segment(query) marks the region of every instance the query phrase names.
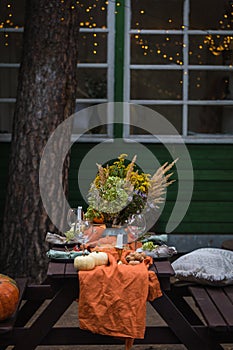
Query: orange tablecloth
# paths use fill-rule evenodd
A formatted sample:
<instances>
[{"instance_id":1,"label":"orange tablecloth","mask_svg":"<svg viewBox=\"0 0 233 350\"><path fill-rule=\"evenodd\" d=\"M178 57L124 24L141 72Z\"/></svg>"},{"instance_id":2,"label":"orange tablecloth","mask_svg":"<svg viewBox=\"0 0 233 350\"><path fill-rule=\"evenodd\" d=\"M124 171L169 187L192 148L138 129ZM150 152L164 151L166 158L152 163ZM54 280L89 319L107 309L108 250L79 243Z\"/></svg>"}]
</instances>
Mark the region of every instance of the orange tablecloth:
<instances>
[{"instance_id":1,"label":"orange tablecloth","mask_svg":"<svg viewBox=\"0 0 233 350\"><path fill-rule=\"evenodd\" d=\"M148 266L143 263L134 266L123 264L118 264L112 254L108 254L110 262L108 266L97 266L94 270L88 271L79 271L80 294L79 295L79 320L81 329L89 330L95 333L126 338L129 346L126 345L126 349L130 349L134 338L144 338L146 323L146 301L154 299L162 295L159 283L156 275L152 271L148 271Z\"/></svg>"}]
</instances>

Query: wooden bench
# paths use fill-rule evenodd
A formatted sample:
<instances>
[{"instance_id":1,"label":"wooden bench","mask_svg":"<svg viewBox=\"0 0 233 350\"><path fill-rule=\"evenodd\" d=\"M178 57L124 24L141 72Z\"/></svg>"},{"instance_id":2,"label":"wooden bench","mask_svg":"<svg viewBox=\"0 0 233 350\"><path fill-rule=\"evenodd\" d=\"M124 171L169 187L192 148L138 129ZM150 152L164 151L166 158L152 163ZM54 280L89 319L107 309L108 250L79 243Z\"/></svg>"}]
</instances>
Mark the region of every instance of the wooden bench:
<instances>
[{"instance_id":1,"label":"wooden bench","mask_svg":"<svg viewBox=\"0 0 233 350\"><path fill-rule=\"evenodd\" d=\"M187 283L175 283L172 287L170 294L171 298L183 315L197 332L201 336L206 339L210 350L223 350L222 344L233 343L233 286L216 287Z\"/></svg>"},{"instance_id":2,"label":"wooden bench","mask_svg":"<svg viewBox=\"0 0 233 350\"><path fill-rule=\"evenodd\" d=\"M212 331L223 332L233 332L233 286L218 287L196 286L190 286L189 290L194 299L196 304L200 311L207 325Z\"/></svg>"},{"instance_id":3,"label":"wooden bench","mask_svg":"<svg viewBox=\"0 0 233 350\"><path fill-rule=\"evenodd\" d=\"M17 344L22 337L27 337L27 333L28 329L25 326L26 324L43 303L47 299L51 299L54 294L50 284L49 286L46 282L40 285L28 285L26 278L17 278L16 281L20 291L20 295L16 310L11 317L4 321L0 322L0 350L6 349L9 345L13 345ZM27 302L22 303L23 299Z\"/></svg>"}]
</instances>

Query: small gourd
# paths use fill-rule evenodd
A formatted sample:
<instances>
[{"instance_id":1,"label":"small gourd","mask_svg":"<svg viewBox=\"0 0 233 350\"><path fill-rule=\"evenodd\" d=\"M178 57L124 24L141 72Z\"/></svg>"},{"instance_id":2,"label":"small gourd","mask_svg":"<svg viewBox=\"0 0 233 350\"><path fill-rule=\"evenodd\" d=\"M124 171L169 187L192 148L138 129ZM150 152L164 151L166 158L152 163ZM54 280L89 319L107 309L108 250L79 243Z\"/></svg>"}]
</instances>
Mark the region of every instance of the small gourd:
<instances>
[{"instance_id":1,"label":"small gourd","mask_svg":"<svg viewBox=\"0 0 233 350\"><path fill-rule=\"evenodd\" d=\"M19 290L16 283L13 279L8 276L1 274L0 275L0 321L2 321L10 317L14 312L16 310L17 304L19 300Z\"/></svg>"},{"instance_id":2,"label":"small gourd","mask_svg":"<svg viewBox=\"0 0 233 350\"><path fill-rule=\"evenodd\" d=\"M90 256L94 258L95 262L95 266L107 265L108 263L108 254L104 252L95 251L91 253Z\"/></svg>"},{"instance_id":3,"label":"small gourd","mask_svg":"<svg viewBox=\"0 0 233 350\"><path fill-rule=\"evenodd\" d=\"M87 255L79 256L75 257L74 261L74 265L75 269L80 270L91 270L95 268L95 261L93 257L92 258L90 253L89 255Z\"/></svg>"}]
</instances>

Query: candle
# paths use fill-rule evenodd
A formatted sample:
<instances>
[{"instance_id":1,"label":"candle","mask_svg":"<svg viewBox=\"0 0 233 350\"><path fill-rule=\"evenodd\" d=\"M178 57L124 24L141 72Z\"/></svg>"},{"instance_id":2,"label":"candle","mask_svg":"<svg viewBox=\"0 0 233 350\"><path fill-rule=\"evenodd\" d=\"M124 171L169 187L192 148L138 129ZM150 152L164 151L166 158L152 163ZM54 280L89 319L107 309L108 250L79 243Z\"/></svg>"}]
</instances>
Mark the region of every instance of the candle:
<instances>
[{"instance_id":1,"label":"candle","mask_svg":"<svg viewBox=\"0 0 233 350\"><path fill-rule=\"evenodd\" d=\"M116 248L121 249L123 249L123 234L119 234L117 235Z\"/></svg>"},{"instance_id":2,"label":"candle","mask_svg":"<svg viewBox=\"0 0 233 350\"><path fill-rule=\"evenodd\" d=\"M78 206L77 213L77 220L80 221L82 220L82 206Z\"/></svg>"}]
</instances>

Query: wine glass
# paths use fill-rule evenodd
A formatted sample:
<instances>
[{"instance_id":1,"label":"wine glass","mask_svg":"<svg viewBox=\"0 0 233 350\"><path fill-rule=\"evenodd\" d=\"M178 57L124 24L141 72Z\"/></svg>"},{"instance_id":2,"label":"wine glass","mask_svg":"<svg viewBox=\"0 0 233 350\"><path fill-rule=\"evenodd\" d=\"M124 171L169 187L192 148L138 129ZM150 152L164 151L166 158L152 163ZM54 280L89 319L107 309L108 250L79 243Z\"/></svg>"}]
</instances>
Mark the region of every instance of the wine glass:
<instances>
[{"instance_id":1,"label":"wine glass","mask_svg":"<svg viewBox=\"0 0 233 350\"><path fill-rule=\"evenodd\" d=\"M70 227L70 228L74 227L75 224L77 220L77 209L73 208L71 208L68 210L67 217L67 222Z\"/></svg>"},{"instance_id":2,"label":"wine glass","mask_svg":"<svg viewBox=\"0 0 233 350\"><path fill-rule=\"evenodd\" d=\"M85 250L86 243L90 241L93 233L93 225L91 221L85 220L79 220L81 221L77 221L75 235L75 237L78 243L80 243L82 246L83 254Z\"/></svg>"},{"instance_id":3,"label":"wine glass","mask_svg":"<svg viewBox=\"0 0 233 350\"><path fill-rule=\"evenodd\" d=\"M129 219L127 224L127 228L129 233L129 237L128 242L129 243L135 242L135 251L136 249L136 242L141 235L145 233L146 229L146 222L145 218L143 214L133 214Z\"/></svg>"}]
</instances>

